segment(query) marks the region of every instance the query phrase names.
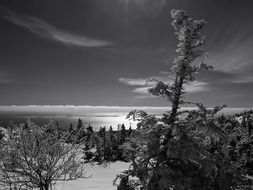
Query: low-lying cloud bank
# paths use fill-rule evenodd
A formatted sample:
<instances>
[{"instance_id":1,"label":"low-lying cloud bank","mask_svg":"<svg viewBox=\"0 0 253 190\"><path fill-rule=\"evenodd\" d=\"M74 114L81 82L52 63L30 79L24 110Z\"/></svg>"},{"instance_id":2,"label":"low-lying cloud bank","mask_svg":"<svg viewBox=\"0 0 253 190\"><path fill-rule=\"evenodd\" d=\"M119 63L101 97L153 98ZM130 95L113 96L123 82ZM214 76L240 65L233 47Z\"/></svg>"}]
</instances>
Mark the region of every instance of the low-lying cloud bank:
<instances>
[{"instance_id":1,"label":"low-lying cloud bank","mask_svg":"<svg viewBox=\"0 0 253 190\"><path fill-rule=\"evenodd\" d=\"M131 111L134 110L143 110L151 114L155 114L160 115L166 111L170 111L171 107L139 107L117 106L96 106L86 105L82 106L68 105L35 105L19 106L14 105L10 106L0 106L0 114L47 114L68 115L81 115L79 116L96 115L105 116L109 114L126 114ZM226 108L221 112L225 113L229 113L228 114L241 112L245 110L248 110L248 108ZM184 109L197 109L193 107L187 107L185 108L181 108Z\"/></svg>"}]
</instances>

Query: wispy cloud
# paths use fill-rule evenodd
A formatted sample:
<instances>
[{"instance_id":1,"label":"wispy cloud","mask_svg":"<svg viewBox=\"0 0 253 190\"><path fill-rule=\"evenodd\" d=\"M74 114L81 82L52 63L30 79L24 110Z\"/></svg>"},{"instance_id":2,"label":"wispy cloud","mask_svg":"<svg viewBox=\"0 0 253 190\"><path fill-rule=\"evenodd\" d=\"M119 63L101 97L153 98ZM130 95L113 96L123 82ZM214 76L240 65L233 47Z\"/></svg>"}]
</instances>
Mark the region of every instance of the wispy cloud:
<instances>
[{"instance_id":1,"label":"wispy cloud","mask_svg":"<svg viewBox=\"0 0 253 190\"><path fill-rule=\"evenodd\" d=\"M148 94L148 89L151 87L149 86L145 87L140 87L136 88L133 90L131 91L138 94Z\"/></svg>"},{"instance_id":2,"label":"wispy cloud","mask_svg":"<svg viewBox=\"0 0 253 190\"><path fill-rule=\"evenodd\" d=\"M148 89L152 87L156 84L156 81L150 79L154 79L168 83L172 83L172 79L164 76L158 76L160 77L141 78L119 78L119 81L124 84L127 85L132 86L135 88L131 91L134 93L139 95L134 96L139 99L150 98L155 97L148 93ZM191 93L195 93L208 90L208 84L207 82L197 81L192 81L194 82L189 82L184 85L184 88L186 92Z\"/></svg>"},{"instance_id":3,"label":"wispy cloud","mask_svg":"<svg viewBox=\"0 0 253 190\"><path fill-rule=\"evenodd\" d=\"M208 91L209 87L208 89L208 83L199 81L194 81L192 82L191 82L187 84L185 84L185 91L191 93L195 93L203 91Z\"/></svg>"},{"instance_id":4,"label":"wispy cloud","mask_svg":"<svg viewBox=\"0 0 253 190\"><path fill-rule=\"evenodd\" d=\"M18 13L15 12L3 7L0 7L0 12L3 18L14 24L22 27L37 35L46 39L53 40L67 45L85 47L93 47L110 46L114 44L111 42L105 41L98 39L93 38L83 35L74 34L64 30L58 28L47 22L36 17Z\"/></svg>"},{"instance_id":5,"label":"wispy cloud","mask_svg":"<svg viewBox=\"0 0 253 190\"><path fill-rule=\"evenodd\" d=\"M244 77L239 77L233 80L232 82L235 83L253 83L253 76L242 76Z\"/></svg>"},{"instance_id":6,"label":"wispy cloud","mask_svg":"<svg viewBox=\"0 0 253 190\"><path fill-rule=\"evenodd\" d=\"M235 73L246 71L250 68L252 72L253 54L252 55L253 34L253 28L251 22L247 23L247 21L241 22L242 18L240 18L240 21L237 20L233 21L237 25L234 24L230 26L229 24L227 25L217 26L217 34L214 34L212 39L210 39L211 48L209 49L210 55L208 61L211 65L213 65L215 69L226 72Z\"/></svg>"},{"instance_id":7,"label":"wispy cloud","mask_svg":"<svg viewBox=\"0 0 253 190\"><path fill-rule=\"evenodd\" d=\"M185 91L190 93L194 93L202 91L204 91L208 90L207 85L207 83L205 82L195 81L184 85ZM151 85L149 86L143 87L139 87L135 88L132 92L134 92L140 94L148 94L148 92L147 92L150 87L152 87Z\"/></svg>"},{"instance_id":8,"label":"wispy cloud","mask_svg":"<svg viewBox=\"0 0 253 190\"><path fill-rule=\"evenodd\" d=\"M141 86L150 85L151 81L148 80L150 79L144 78L119 78L119 81L127 85L137 86ZM152 83L153 85L153 82Z\"/></svg>"},{"instance_id":9,"label":"wispy cloud","mask_svg":"<svg viewBox=\"0 0 253 190\"><path fill-rule=\"evenodd\" d=\"M251 70L245 72L245 71L241 73L236 73L224 71L219 71L215 70L213 71L209 71L200 73L198 78L202 81L206 82L206 83L214 85L221 84L225 85L226 84L238 84L253 83L253 77L250 71Z\"/></svg>"}]
</instances>

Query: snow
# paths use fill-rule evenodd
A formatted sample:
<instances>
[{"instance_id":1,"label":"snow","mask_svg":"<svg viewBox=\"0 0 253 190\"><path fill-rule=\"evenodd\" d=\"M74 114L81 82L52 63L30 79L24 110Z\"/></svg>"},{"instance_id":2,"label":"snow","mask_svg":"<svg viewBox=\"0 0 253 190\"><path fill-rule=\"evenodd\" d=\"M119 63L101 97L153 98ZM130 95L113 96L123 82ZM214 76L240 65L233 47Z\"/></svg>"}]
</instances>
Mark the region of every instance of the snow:
<instances>
[{"instance_id":1,"label":"snow","mask_svg":"<svg viewBox=\"0 0 253 190\"><path fill-rule=\"evenodd\" d=\"M112 163L108 163L100 165L92 164L86 164L85 168L86 172L85 177L87 178L84 178L72 181L63 182L59 182L55 185L54 189L57 190L107 190L115 190L118 188L115 186L113 186L113 181L116 177L116 175L129 168L129 163L121 162L117 161L119 162Z\"/></svg>"}]
</instances>

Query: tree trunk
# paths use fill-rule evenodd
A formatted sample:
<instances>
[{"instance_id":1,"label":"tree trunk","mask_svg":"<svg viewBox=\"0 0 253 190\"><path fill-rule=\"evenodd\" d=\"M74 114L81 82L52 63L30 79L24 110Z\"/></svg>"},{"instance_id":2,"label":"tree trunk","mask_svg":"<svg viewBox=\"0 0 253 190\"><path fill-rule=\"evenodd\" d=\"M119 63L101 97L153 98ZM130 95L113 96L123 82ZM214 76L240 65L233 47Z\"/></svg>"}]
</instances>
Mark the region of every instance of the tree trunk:
<instances>
[{"instance_id":1,"label":"tree trunk","mask_svg":"<svg viewBox=\"0 0 253 190\"><path fill-rule=\"evenodd\" d=\"M173 125L174 125L177 115L177 111L179 107L179 103L182 90L184 80L184 76L180 76L180 77L178 82L176 78L175 84L176 82L176 92L174 96L174 100L172 106L172 111L170 115L170 124ZM184 68L181 69L184 70Z\"/></svg>"},{"instance_id":2,"label":"tree trunk","mask_svg":"<svg viewBox=\"0 0 253 190\"><path fill-rule=\"evenodd\" d=\"M49 190L49 188L50 184L40 184L42 185L38 188L41 190Z\"/></svg>"},{"instance_id":3,"label":"tree trunk","mask_svg":"<svg viewBox=\"0 0 253 190\"><path fill-rule=\"evenodd\" d=\"M44 190L49 190L49 185L45 185L44 188Z\"/></svg>"},{"instance_id":4,"label":"tree trunk","mask_svg":"<svg viewBox=\"0 0 253 190\"><path fill-rule=\"evenodd\" d=\"M43 187L43 190L49 190L49 184L45 184Z\"/></svg>"}]
</instances>

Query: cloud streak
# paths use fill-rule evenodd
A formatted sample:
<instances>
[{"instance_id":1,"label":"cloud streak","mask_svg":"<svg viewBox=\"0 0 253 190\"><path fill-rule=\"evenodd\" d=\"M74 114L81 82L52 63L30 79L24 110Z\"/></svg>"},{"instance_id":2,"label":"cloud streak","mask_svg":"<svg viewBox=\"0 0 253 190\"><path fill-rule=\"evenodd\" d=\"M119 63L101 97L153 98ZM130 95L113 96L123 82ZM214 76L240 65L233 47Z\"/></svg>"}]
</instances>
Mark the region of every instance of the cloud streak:
<instances>
[{"instance_id":1,"label":"cloud streak","mask_svg":"<svg viewBox=\"0 0 253 190\"><path fill-rule=\"evenodd\" d=\"M50 40L56 41L70 46L89 47L97 47L110 46L114 44L111 42L101 40L82 35L74 34L64 30L58 28L36 17L18 13L15 12L3 7L0 7L0 12L3 18L8 21L18 26L20 26L41 37Z\"/></svg>"},{"instance_id":2,"label":"cloud streak","mask_svg":"<svg viewBox=\"0 0 253 190\"><path fill-rule=\"evenodd\" d=\"M147 82L151 79L139 78L119 78L119 81L124 84L127 85L132 86L135 88L131 91L134 92L132 93L139 94L135 97L139 99L155 97L148 93L148 89L156 85L156 81ZM210 88L208 88L208 84L207 82L197 81L192 81L194 82L189 82L183 85L186 92L191 93L195 93L199 92L206 91ZM149 77L151 78L155 78L156 80L163 81L167 83L171 83L172 81L173 80L167 77L159 76L161 77Z\"/></svg>"},{"instance_id":3,"label":"cloud streak","mask_svg":"<svg viewBox=\"0 0 253 190\"><path fill-rule=\"evenodd\" d=\"M215 69L226 72L235 73L248 71L248 69L252 69L252 60L253 56L252 55L253 33L253 29L252 24L245 19L245 22L241 22L242 18L241 17L239 22L236 17L232 26L228 25L230 24L225 25L222 22L222 26L217 26L216 31L218 32L211 37L210 41L209 39L211 45L210 50L210 56L208 60L209 63L214 66Z\"/></svg>"},{"instance_id":4,"label":"cloud streak","mask_svg":"<svg viewBox=\"0 0 253 190\"><path fill-rule=\"evenodd\" d=\"M135 79L129 78L119 78L119 81L127 85L138 86L144 86L149 84L150 86L150 81L149 83L148 79L144 78L133 78Z\"/></svg>"}]
</instances>

